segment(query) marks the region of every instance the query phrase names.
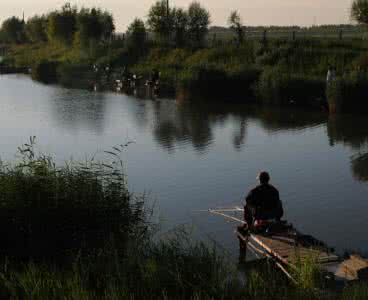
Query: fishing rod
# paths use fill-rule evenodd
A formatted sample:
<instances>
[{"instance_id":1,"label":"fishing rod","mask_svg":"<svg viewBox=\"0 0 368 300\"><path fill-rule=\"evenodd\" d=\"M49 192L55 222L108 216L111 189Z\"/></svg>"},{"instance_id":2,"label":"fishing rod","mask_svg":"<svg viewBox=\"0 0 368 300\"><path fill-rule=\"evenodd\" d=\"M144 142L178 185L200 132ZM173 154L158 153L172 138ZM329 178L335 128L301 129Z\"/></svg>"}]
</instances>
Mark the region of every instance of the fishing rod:
<instances>
[{"instance_id":1,"label":"fishing rod","mask_svg":"<svg viewBox=\"0 0 368 300\"><path fill-rule=\"evenodd\" d=\"M230 215L224 213L224 212L233 211L244 211L242 210L222 210L212 209L208 209L207 211L212 214L214 214L222 216L229 220L239 223L243 224L244 225L248 223L245 221Z\"/></svg>"}]
</instances>

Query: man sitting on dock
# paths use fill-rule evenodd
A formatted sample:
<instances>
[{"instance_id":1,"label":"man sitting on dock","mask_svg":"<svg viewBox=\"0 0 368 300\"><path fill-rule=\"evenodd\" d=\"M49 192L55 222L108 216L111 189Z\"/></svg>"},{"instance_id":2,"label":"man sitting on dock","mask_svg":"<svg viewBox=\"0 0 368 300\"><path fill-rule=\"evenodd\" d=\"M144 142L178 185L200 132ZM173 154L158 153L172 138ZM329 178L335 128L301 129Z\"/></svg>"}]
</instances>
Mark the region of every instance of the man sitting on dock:
<instances>
[{"instance_id":1,"label":"man sitting on dock","mask_svg":"<svg viewBox=\"0 0 368 300\"><path fill-rule=\"evenodd\" d=\"M270 179L270 175L266 172L261 172L257 178L260 182L260 185L259 185L250 191L246 198L246 204L244 208L244 218L247 223L249 227L253 226L255 221L272 220L280 221L280 220L283 215L283 209L278 190L269 183Z\"/></svg>"}]
</instances>

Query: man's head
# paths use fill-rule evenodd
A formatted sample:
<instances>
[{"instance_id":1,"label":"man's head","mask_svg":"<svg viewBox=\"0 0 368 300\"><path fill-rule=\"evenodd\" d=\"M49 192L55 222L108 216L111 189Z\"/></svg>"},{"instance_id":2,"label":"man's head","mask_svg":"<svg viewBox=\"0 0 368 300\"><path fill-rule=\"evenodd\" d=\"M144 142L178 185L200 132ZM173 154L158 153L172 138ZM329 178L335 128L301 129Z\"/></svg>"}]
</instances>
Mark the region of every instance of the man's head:
<instances>
[{"instance_id":1,"label":"man's head","mask_svg":"<svg viewBox=\"0 0 368 300\"><path fill-rule=\"evenodd\" d=\"M257 177L257 178L260 182L261 184L265 184L269 183L270 179L270 176L268 172L263 171L261 172L260 172L258 176Z\"/></svg>"}]
</instances>

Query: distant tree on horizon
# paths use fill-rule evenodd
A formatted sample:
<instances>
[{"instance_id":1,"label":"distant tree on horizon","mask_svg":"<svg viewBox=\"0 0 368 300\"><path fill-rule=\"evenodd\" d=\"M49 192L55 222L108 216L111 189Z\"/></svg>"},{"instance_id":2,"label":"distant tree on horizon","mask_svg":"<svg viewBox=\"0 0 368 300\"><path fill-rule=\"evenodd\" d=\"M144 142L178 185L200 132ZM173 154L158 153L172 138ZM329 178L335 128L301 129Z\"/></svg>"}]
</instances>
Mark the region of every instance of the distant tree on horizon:
<instances>
[{"instance_id":1,"label":"distant tree on horizon","mask_svg":"<svg viewBox=\"0 0 368 300\"><path fill-rule=\"evenodd\" d=\"M9 43L13 43L17 44L22 43L26 41L25 28L25 26L24 21L14 16L7 19L2 23L1 30L1 34L0 34L3 41L4 42Z\"/></svg>"},{"instance_id":2,"label":"distant tree on horizon","mask_svg":"<svg viewBox=\"0 0 368 300\"><path fill-rule=\"evenodd\" d=\"M244 26L241 17L238 12L238 11L234 10L236 11L232 11L229 17L228 22L230 26L230 27L235 33L237 37L238 44L242 44L244 41Z\"/></svg>"},{"instance_id":3,"label":"distant tree on horizon","mask_svg":"<svg viewBox=\"0 0 368 300\"><path fill-rule=\"evenodd\" d=\"M202 46L205 38L209 30L209 26L211 22L210 18L210 14L207 9L202 7L199 2L192 2L188 9L188 29L189 37L192 42L194 46L198 47Z\"/></svg>"},{"instance_id":4,"label":"distant tree on horizon","mask_svg":"<svg viewBox=\"0 0 368 300\"><path fill-rule=\"evenodd\" d=\"M72 45L73 39L74 39L74 35L77 30L77 11L76 7L71 7L70 3L68 3L63 6L61 10L50 13L48 20L47 33L49 41L60 44L68 46Z\"/></svg>"},{"instance_id":5,"label":"distant tree on horizon","mask_svg":"<svg viewBox=\"0 0 368 300\"><path fill-rule=\"evenodd\" d=\"M361 24L368 25L368 0L354 0L352 4L351 11L351 18Z\"/></svg>"},{"instance_id":6,"label":"distant tree on horizon","mask_svg":"<svg viewBox=\"0 0 368 300\"><path fill-rule=\"evenodd\" d=\"M166 0L160 0L153 4L150 8L148 15L147 25L152 32L162 41L168 41L172 35L174 26L173 17L173 10L169 8Z\"/></svg>"},{"instance_id":7,"label":"distant tree on horizon","mask_svg":"<svg viewBox=\"0 0 368 300\"><path fill-rule=\"evenodd\" d=\"M172 12L173 16L173 21L174 41L176 46L178 47L182 47L186 45L188 41L188 29L189 19L188 14L184 9L180 8L174 8Z\"/></svg>"},{"instance_id":8,"label":"distant tree on horizon","mask_svg":"<svg viewBox=\"0 0 368 300\"><path fill-rule=\"evenodd\" d=\"M144 21L138 18L136 18L129 26L127 32L127 39L128 45L137 51L141 51L140 55L145 49L145 48L147 41L147 32Z\"/></svg>"},{"instance_id":9,"label":"distant tree on horizon","mask_svg":"<svg viewBox=\"0 0 368 300\"><path fill-rule=\"evenodd\" d=\"M40 16L36 15L28 19L28 20L25 25L25 32L28 40L35 43L36 42L45 42L48 40L47 35L47 22L48 24L47 16L44 15Z\"/></svg>"},{"instance_id":10,"label":"distant tree on horizon","mask_svg":"<svg viewBox=\"0 0 368 300\"><path fill-rule=\"evenodd\" d=\"M77 14L76 21L77 19L77 31L75 34L74 41L76 45L80 47L85 49L89 48L89 49L97 47L98 44L110 39L112 35L115 28L112 15L105 11L104 13L101 9L95 8L90 9L82 8Z\"/></svg>"}]
</instances>

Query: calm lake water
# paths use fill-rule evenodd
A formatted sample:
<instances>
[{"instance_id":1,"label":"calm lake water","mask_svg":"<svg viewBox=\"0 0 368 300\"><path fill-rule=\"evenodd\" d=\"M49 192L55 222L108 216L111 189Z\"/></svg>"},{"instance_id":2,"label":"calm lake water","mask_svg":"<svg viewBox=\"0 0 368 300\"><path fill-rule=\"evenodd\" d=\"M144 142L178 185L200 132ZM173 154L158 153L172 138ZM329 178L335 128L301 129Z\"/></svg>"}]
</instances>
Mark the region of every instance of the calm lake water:
<instances>
[{"instance_id":1,"label":"calm lake water","mask_svg":"<svg viewBox=\"0 0 368 300\"><path fill-rule=\"evenodd\" d=\"M0 122L1 160L14 160L17 147L28 140L31 135L37 136L38 146L42 151L52 154L60 163L71 158L80 159L96 154L103 156L103 150L110 150L112 146L134 140L122 155L124 161L130 188L134 193L147 193L159 213L163 232L177 225L189 224L196 234L213 239L236 257L238 245L233 233L234 224L226 223L223 219L199 211L211 208L241 205L246 192L256 184L256 173L261 170L268 170L271 174L273 184L278 187L285 207L286 217L301 230L323 240L340 251L351 249L368 252L368 117L354 116L329 117L325 114L308 111L250 106L201 103L191 104L170 99L155 101L111 93L98 93L41 85L24 76L0 76Z\"/></svg>"}]
</instances>

